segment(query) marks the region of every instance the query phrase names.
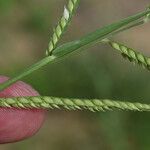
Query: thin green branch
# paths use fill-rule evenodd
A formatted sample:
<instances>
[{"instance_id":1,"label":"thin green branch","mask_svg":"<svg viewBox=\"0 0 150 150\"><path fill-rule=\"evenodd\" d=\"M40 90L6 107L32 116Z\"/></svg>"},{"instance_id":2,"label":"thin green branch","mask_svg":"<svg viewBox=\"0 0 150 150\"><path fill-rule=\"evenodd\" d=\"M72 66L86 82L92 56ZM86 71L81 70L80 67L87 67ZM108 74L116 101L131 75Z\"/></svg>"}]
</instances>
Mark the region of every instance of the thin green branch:
<instances>
[{"instance_id":1,"label":"thin green branch","mask_svg":"<svg viewBox=\"0 0 150 150\"><path fill-rule=\"evenodd\" d=\"M62 36L66 30L71 21L72 18L79 4L80 0L69 0L67 7L65 5L64 10L64 11L63 15L60 20L58 24L54 30L54 32L52 36L50 43L49 41L48 49L46 51L46 55L49 56L51 55L53 50L56 48L59 41Z\"/></svg>"},{"instance_id":2,"label":"thin green branch","mask_svg":"<svg viewBox=\"0 0 150 150\"><path fill-rule=\"evenodd\" d=\"M134 22L132 22L126 26L118 30L111 34L111 36L115 35L122 32L135 27L149 22L150 20L150 13L146 14L145 16L142 20L140 19ZM147 9L148 10L150 10L149 6Z\"/></svg>"},{"instance_id":3,"label":"thin green branch","mask_svg":"<svg viewBox=\"0 0 150 150\"><path fill-rule=\"evenodd\" d=\"M24 70L24 72L22 72L15 77L11 79L6 81L6 82L0 84L0 91L6 88L17 81L26 76L37 70L41 68L47 64L49 63L53 63L55 61L55 57L51 56L47 57L41 60L35 64Z\"/></svg>"},{"instance_id":4,"label":"thin green branch","mask_svg":"<svg viewBox=\"0 0 150 150\"><path fill-rule=\"evenodd\" d=\"M43 59L30 67L13 78L9 80L8 80L4 83L0 84L0 90L2 90L6 88L12 84L26 76L47 64L50 63L60 60L61 57L66 56L71 53L78 50L78 49L97 41L100 40L107 38L113 33L118 30L128 25L129 24L134 22L140 19L141 17L141 19L150 13L150 11L149 9L137 14L129 17L120 21L104 27L93 32L83 37L78 40L64 44L56 48L54 52L53 50L52 56L49 56Z\"/></svg>"},{"instance_id":5,"label":"thin green branch","mask_svg":"<svg viewBox=\"0 0 150 150\"><path fill-rule=\"evenodd\" d=\"M129 61L132 62L136 63L140 65L149 70L150 70L150 57L145 56L141 53L140 53L133 49L128 47L123 44L112 40L107 38L107 39L102 40L101 42L104 43L108 44L113 48L116 50L120 51L121 52L123 57L126 58L128 58ZM148 13L143 20L139 20L126 26L127 27L123 27L123 28L118 30L113 33L112 32L112 36L121 32L129 29L142 24L146 23L150 21L150 13ZM150 9L149 7L148 10Z\"/></svg>"},{"instance_id":6,"label":"thin green branch","mask_svg":"<svg viewBox=\"0 0 150 150\"><path fill-rule=\"evenodd\" d=\"M115 110L121 110L140 111L150 111L150 104L135 103L120 101L115 101L107 99L103 100L97 99L78 99L64 98L52 97L42 96L44 97L39 96L37 97L27 97L9 98L0 98L0 107L5 107L12 108L10 107L23 108L35 108L52 109L56 108L59 109L63 108L69 110L87 110L95 112L96 111Z\"/></svg>"}]
</instances>

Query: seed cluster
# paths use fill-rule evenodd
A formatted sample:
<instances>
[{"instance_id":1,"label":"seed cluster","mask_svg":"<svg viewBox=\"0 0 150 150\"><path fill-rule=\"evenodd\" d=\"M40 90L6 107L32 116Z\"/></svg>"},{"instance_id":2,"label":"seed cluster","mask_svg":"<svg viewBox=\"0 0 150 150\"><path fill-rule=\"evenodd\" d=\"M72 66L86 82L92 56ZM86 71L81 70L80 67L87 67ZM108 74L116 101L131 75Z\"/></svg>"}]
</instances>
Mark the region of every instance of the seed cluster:
<instances>
[{"instance_id":1,"label":"seed cluster","mask_svg":"<svg viewBox=\"0 0 150 150\"><path fill-rule=\"evenodd\" d=\"M78 6L79 0L69 0L67 7L65 5L64 10L64 11L63 15L60 20L60 21L54 30L54 32L52 36L51 40L48 46L48 49L46 51L46 55L49 56L53 53L52 52L56 47L58 43L58 42L65 31L70 22L75 10L76 10L77 6Z\"/></svg>"},{"instance_id":2,"label":"seed cluster","mask_svg":"<svg viewBox=\"0 0 150 150\"><path fill-rule=\"evenodd\" d=\"M45 96L41 97L42 96L39 96L35 97L27 97L9 98L0 98L0 107L12 107L29 109L32 108L37 108L52 109L56 108L58 109L63 108L69 110L87 110L95 112L96 111L115 110L123 110L142 111L150 111L150 104L135 103L119 101L115 101L106 99L105 100L95 99L75 99L67 98L49 97Z\"/></svg>"},{"instance_id":3,"label":"seed cluster","mask_svg":"<svg viewBox=\"0 0 150 150\"><path fill-rule=\"evenodd\" d=\"M123 57L128 58L131 62L138 63L138 64L143 66L145 68L149 70L150 70L150 57L145 56L142 54L138 52L137 52L131 48L128 47L124 45L114 41L109 41L110 46L115 49L121 52L123 56Z\"/></svg>"}]
</instances>

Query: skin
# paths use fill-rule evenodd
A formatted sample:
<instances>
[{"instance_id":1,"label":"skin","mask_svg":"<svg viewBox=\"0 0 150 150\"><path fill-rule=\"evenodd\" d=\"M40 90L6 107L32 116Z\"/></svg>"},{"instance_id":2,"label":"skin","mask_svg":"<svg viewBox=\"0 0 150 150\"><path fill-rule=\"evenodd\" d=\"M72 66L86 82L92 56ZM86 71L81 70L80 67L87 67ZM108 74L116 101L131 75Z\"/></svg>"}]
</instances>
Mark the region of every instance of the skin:
<instances>
[{"instance_id":1,"label":"skin","mask_svg":"<svg viewBox=\"0 0 150 150\"><path fill-rule=\"evenodd\" d=\"M45 119L45 110L41 109L26 109L8 108L0 107L0 144L16 142L22 140L23 140L32 136L39 130L43 123ZM14 84L0 92L0 97L3 98L15 97L28 96L37 96L40 94L29 85L21 81L19 81ZM1 83L9 79L9 78L4 76L0 76L0 83Z\"/></svg>"}]
</instances>

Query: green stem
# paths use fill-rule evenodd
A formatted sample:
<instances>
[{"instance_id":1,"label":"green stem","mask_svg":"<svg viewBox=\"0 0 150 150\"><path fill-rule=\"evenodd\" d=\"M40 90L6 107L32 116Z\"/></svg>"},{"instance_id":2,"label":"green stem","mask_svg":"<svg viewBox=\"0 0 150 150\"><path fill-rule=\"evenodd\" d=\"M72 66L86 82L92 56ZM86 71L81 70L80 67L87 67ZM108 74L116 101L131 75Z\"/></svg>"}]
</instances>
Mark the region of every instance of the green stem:
<instances>
[{"instance_id":1,"label":"green stem","mask_svg":"<svg viewBox=\"0 0 150 150\"><path fill-rule=\"evenodd\" d=\"M23 71L25 72L22 72L13 78L8 80L5 82L1 84L0 85L0 90L2 90L14 83L24 77L28 75L36 70L37 70L42 67L49 63L54 61L55 58L52 56L48 56L50 57L47 57L38 62L25 70Z\"/></svg>"},{"instance_id":2,"label":"green stem","mask_svg":"<svg viewBox=\"0 0 150 150\"><path fill-rule=\"evenodd\" d=\"M143 21L145 20L140 20L136 22L128 25L129 26L126 26L118 30L111 34L111 36L118 34L129 29L133 28L137 26L142 25L145 23L147 23Z\"/></svg>"},{"instance_id":3,"label":"green stem","mask_svg":"<svg viewBox=\"0 0 150 150\"><path fill-rule=\"evenodd\" d=\"M131 25L130 24L135 22L150 13L150 10L146 10L148 11L143 12L127 18L120 21L116 23L110 24L112 25L104 26L104 27L97 30L96 31L89 34L83 37L78 40L76 40L72 42L67 43L55 49L53 53L51 53L55 56L61 57L78 49L82 47L94 43L92 42L100 41L111 36L112 34L113 36L115 32L123 28L123 27L127 27L127 25ZM129 30L129 27L128 28Z\"/></svg>"},{"instance_id":4,"label":"green stem","mask_svg":"<svg viewBox=\"0 0 150 150\"><path fill-rule=\"evenodd\" d=\"M134 22L145 16L150 13L150 10L146 10L146 11L139 13L135 15L129 17L120 21L104 27L93 32L83 37L79 40L78 40L71 42L65 44L55 49L55 51L53 51L52 56L49 56L43 59L30 67L23 72L19 74L15 77L5 82L0 85L0 90L2 90L6 88L12 84L26 76L49 63L54 61L64 56L69 54L82 47L90 44L98 40L101 40L106 38L112 34L110 33L112 33L128 25L129 24Z\"/></svg>"}]
</instances>

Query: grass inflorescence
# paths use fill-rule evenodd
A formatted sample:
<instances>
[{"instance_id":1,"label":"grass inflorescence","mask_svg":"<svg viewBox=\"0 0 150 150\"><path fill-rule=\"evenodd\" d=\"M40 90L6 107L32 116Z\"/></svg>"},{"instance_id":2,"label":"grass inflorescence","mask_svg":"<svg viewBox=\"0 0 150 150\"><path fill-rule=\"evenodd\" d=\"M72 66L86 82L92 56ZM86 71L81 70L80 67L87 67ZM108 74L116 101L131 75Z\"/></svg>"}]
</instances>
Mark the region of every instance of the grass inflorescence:
<instances>
[{"instance_id":1,"label":"grass inflorescence","mask_svg":"<svg viewBox=\"0 0 150 150\"><path fill-rule=\"evenodd\" d=\"M150 10L149 8L144 11L119 21L103 27L95 31L84 36L77 40L70 42L64 44L58 47L58 42L59 42L63 34L66 30L73 16L78 5L80 0L69 0L68 5L64 7L63 15L60 20L56 27L48 45L48 49L46 51L47 56L38 62L19 74L13 78L9 80L4 83L0 84L0 90L3 90L14 83L26 76L46 65L49 63L57 62L62 58L80 49L91 45L99 42L108 44L116 50L120 51L125 58L126 56L129 60L142 65L143 66L148 69L150 69L150 58L124 45L109 39L116 34L139 25L141 25L148 22L150 18ZM9 98L5 99L0 97L0 107L6 107L29 108L45 108L43 109L52 108L50 109L56 108L60 108L58 109L64 108L70 110L75 110L77 109L82 110L84 109L92 111L118 110L146 111L150 111L150 105L148 104L134 103L123 101L104 100L94 99L75 99L65 98L51 97L42 96L38 97L31 97Z\"/></svg>"}]
</instances>

